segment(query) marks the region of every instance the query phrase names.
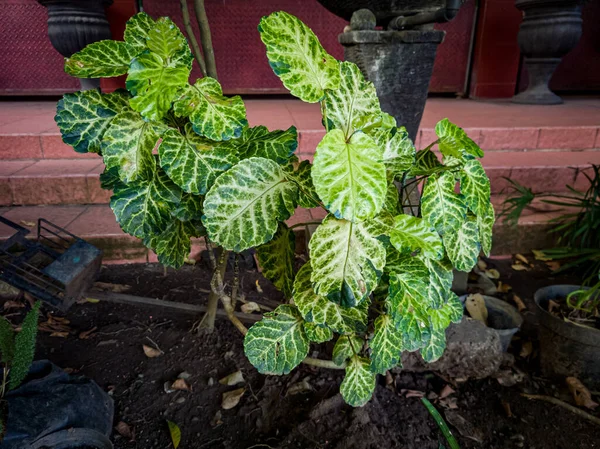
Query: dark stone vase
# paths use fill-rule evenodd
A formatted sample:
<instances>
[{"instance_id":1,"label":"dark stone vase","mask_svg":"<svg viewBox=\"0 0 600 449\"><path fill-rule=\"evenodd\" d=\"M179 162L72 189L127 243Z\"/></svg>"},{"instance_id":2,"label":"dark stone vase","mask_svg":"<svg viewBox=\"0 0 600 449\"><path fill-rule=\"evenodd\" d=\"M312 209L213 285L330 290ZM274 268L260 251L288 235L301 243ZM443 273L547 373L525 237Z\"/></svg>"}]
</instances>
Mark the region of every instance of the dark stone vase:
<instances>
[{"instance_id":1,"label":"dark stone vase","mask_svg":"<svg viewBox=\"0 0 600 449\"><path fill-rule=\"evenodd\" d=\"M48 11L48 37L54 48L65 57L69 57L91 43L106 39L111 39L110 27L104 9L111 4L113 0L37 0L40 4L46 7ZM100 79L85 79L80 79L82 91L100 87Z\"/></svg>"},{"instance_id":2,"label":"dark stone vase","mask_svg":"<svg viewBox=\"0 0 600 449\"><path fill-rule=\"evenodd\" d=\"M520 27L518 38L519 44L529 76L529 84L526 90L513 97L512 101L516 103L529 104L544 104L549 105L562 103L562 99L551 91L548 85L555 70L562 58L577 45L582 33L581 2L574 0L516 0L516 7L524 12L524 17Z\"/></svg>"}]
</instances>

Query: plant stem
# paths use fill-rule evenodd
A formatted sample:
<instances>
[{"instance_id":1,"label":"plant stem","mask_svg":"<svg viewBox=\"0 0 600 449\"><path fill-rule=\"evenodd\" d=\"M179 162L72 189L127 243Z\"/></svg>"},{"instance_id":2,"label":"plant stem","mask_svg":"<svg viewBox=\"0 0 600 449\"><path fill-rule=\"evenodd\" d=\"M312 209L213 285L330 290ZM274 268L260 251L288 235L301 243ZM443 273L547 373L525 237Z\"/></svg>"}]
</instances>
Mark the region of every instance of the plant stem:
<instances>
[{"instance_id":1,"label":"plant stem","mask_svg":"<svg viewBox=\"0 0 600 449\"><path fill-rule=\"evenodd\" d=\"M194 56L200 68L202 75L206 76L207 72L206 65L198 43L194 34L193 29L191 25L188 7L187 0L180 0L180 4L183 20L184 27L188 38L190 42Z\"/></svg>"},{"instance_id":2,"label":"plant stem","mask_svg":"<svg viewBox=\"0 0 600 449\"><path fill-rule=\"evenodd\" d=\"M201 322L200 328L206 329L207 332L211 333L214 329L220 294L212 288L212 279L211 281L211 291L208 298L207 307L207 311ZM213 267L213 279L218 276L221 281L221 285L225 274L227 265L227 257L229 252L221 248L217 248L217 251L220 251L218 265L216 262L212 246L209 243L207 246Z\"/></svg>"},{"instance_id":3,"label":"plant stem","mask_svg":"<svg viewBox=\"0 0 600 449\"><path fill-rule=\"evenodd\" d=\"M311 225L319 225L323 222L321 221L311 221L307 222L304 222L295 224L289 227L290 230L294 229L294 228L306 226Z\"/></svg>"},{"instance_id":4,"label":"plant stem","mask_svg":"<svg viewBox=\"0 0 600 449\"><path fill-rule=\"evenodd\" d=\"M206 69L207 75L217 80L217 75L215 59L210 29L205 8L204 0L194 0L194 6L195 14L199 27L202 47L206 64Z\"/></svg>"},{"instance_id":5,"label":"plant stem","mask_svg":"<svg viewBox=\"0 0 600 449\"><path fill-rule=\"evenodd\" d=\"M333 361L329 360L325 360L312 358L311 357L307 357L301 362L308 365L324 368L335 369L345 369L346 365L345 363L342 365L336 365Z\"/></svg>"},{"instance_id":6,"label":"plant stem","mask_svg":"<svg viewBox=\"0 0 600 449\"><path fill-rule=\"evenodd\" d=\"M3 375L2 384L0 388L0 398L4 398L6 392L6 388L8 379L8 375L9 371L8 367L5 365L3 368Z\"/></svg>"}]
</instances>

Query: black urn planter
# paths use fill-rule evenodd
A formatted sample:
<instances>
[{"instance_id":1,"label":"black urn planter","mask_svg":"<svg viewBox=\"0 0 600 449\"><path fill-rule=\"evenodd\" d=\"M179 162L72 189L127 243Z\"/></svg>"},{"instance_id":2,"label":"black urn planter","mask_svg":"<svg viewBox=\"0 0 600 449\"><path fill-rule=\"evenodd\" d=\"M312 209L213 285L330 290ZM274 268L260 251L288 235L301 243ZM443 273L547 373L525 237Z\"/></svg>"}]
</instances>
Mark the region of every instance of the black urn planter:
<instances>
[{"instance_id":1,"label":"black urn planter","mask_svg":"<svg viewBox=\"0 0 600 449\"><path fill-rule=\"evenodd\" d=\"M516 7L525 13L519 31L518 40L521 51L524 56L524 63L529 75L529 83L527 89L513 97L512 101L516 103L529 104L543 104L550 105L563 103L562 99L551 91L548 85L555 70L563 57L576 46L580 39L582 32L581 2L574 0L516 0Z\"/></svg>"},{"instance_id":2,"label":"black urn planter","mask_svg":"<svg viewBox=\"0 0 600 449\"><path fill-rule=\"evenodd\" d=\"M54 48L65 57L69 57L91 43L106 39L111 39L110 27L105 12L106 7L112 4L112 0L37 0L40 4L46 7L48 11L48 37ZM98 79L80 79L82 90L97 88L100 84Z\"/></svg>"}]
</instances>

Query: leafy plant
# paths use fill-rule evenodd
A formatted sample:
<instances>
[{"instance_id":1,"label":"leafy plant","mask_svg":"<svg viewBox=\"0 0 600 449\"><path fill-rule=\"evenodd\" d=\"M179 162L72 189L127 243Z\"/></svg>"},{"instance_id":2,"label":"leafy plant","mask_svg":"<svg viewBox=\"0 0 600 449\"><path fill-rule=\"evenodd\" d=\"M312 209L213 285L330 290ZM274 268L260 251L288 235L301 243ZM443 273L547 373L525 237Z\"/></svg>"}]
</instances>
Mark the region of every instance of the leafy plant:
<instances>
[{"instance_id":1,"label":"leafy plant","mask_svg":"<svg viewBox=\"0 0 600 449\"><path fill-rule=\"evenodd\" d=\"M263 126L248 128L242 99L224 97L217 81L207 76L189 85L191 54L182 34L168 18L153 20L145 14L135 15L127 24L124 42L102 41L89 46L66 61L67 71L76 76L115 76L127 73L127 90L108 94L91 91L67 94L59 103L56 119L65 140L77 150L101 153L107 168L101 179L106 187L115 189L110 204L123 230L143 240L167 266L181 267L190 250L190 238L203 236L223 249L217 258L210 250L214 271L212 291L217 292L228 316L245 336L245 351L251 363L263 374L287 374L302 362L347 370L340 392L353 407L367 403L375 387L376 375L399 365L401 351L419 351L428 362L441 357L445 347L445 328L462 317L462 304L450 290L453 267L468 272L475 264L481 250L489 254L494 213L490 200L490 183L478 159L484 153L458 126L445 119L436 125L437 141L417 152L405 129L396 125L395 119L381 110L375 89L354 63L337 61L324 50L314 33L296 17L279 11L262 19L258 28L272 68L292 94L309 103L320 103L326 135L317 147L313 164L296 158L297 134L294 126L284 131L270 131ZM254 247L266 275L288 300L248 330L235 316L237 272L230 295L225 292L222 269L229 250L238 253ZM308 262L295 273L293 231L284 224L297 208L323 208L329 213L310 238ZM416 192L422 186L421 217L404 214L399 199L395 181ZM333 361L307 359L311 342L320 343L336 337ZM431 150L437 143L443 161Z\"/></svg>"}]
</instances>

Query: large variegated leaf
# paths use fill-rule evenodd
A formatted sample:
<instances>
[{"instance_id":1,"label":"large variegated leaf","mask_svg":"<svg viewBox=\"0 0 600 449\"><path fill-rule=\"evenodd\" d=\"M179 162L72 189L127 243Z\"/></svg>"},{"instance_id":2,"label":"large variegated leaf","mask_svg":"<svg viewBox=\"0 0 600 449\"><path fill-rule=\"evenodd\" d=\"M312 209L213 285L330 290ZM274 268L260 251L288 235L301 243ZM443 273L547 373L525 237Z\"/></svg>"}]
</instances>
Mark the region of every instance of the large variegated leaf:
<instances>
[{"instance_id":1,"label":"large variegated leaf","mask_svg":"<svg viewBox=\"0 0 600 449\"><path fill-rule=\"evenodd\" d=\"M429 272L429 279L428 292L430 300L434 307L439 307L447 301L450 294L453 278L452 264L448 258L444 255L442 259L437 260L428 258L423 258L423 261Z\"/></svg>"},{"instance_id":2,"label":"large variegated leaf","mask_svg":"<svg viewBox=\"0 0 600 449\"><path fill-rule=\"evenodd\" d=\"M340 62L341 83L338 89L326 90L323 109L323 118L327 123L327 129L335 128L343 131L344 136L347 140L356 130L361 130L370 126L377 120L381 111L374 84L366 80L356 64L349 62Z\"/></svg>"},{"instance_id":3,"label":"large variegated leaf","mask_svg":"<svg viewBox=\"0 0 600 449\"><path fill-rule=\"evenodd\" d=\"M415 157L415 165L411 168L409 172L411 176L427 176L444 171L446 168L441 163L435 153L429 149L422 149L424 150L417 151Z\"/></svg>"},{"instance_id":4,"label":"large variegated leaf","mask_svg":"<svg viewBox=\"0 0 600 449\"><path fill-rule=\"evenodd\" d=\"M383 208L384 211L394 216L398 215L403 213L400 204L400 197L398 189L393 179L393 175L388 172L388 178L385 198Z\"/></svg>"},{"instance_id":5,"label":"large variegated leaf","mask_svg":"<svg viewBox=\"0 0 600 449\"><path fill-rule=\"evenodd\" d=\"M298 195L297 185L288 179L287 175L277 163L269 159L261 158L250 158L242 161L228 171L219 176L205 197L203 221L211 240L229 250L240 252L252 247L258 246L270 240L277 230L278 221L284 221L290 217L296 206Z\"/></svg>"},{"instance_id":6,"label":"large variegated leaf","mask_svg":"<svg viewBox=\"0 0 600 449\"><path fill-rule=\"evenodd\" d=\"M390 233L390 240L393 246L402 254L412 253L418 251L426 257L437 259L441 259L443 252L443 248L442 241L438 234L434 231L426 220L405 214L395 217L394 222L394 226Z\"/></svg>"},{"instance_id":7,"label":"large variegated leaf","mask_svg":"<svg viewBox=\"0 0 600 449\"><path fill-rule=\"evenodd\" d=\"M291 94L309 103L317 102L323 98L325 89L337 89L340 84L340 75L338 63L333 57L326 52L313 32L308 27L295 17L285 12L276 12L262 18L258 28L260 33L261 39L265 45L270 66Z\"/></svg>"},{"instance_id":8,"label":"large variegated leaf","mask_svg":"<svg viewBox=\"0 0 600 449\"><path fill-rule=\"evenodd\" d=\"M371 398L376 386L376 375L370 369L370 363L369 359L356 355L351 357L346 368L346 374L340 386L340 392L345 402L354 407L360 407L366 404Z\"/></svg>"},{"instance_id":9,"label":"large variegated leaf","mask_svg":"<svg viewBox=\"0 0 600 449\"><path fill-rule=\"evenodd\" d=\"M184 193L177 207L172 211L172 215L180 221L197 221L201 220L203 214L202 210L203 200L202 196L186 193Z\"/></svg>"},{"instance_id":10,"label":"large variegated leaf","mask_svg":"<svg viewBox=\"0 0 600 449\"><path fill-rule=\"evenodd\" d=\"M110 205L122 230L138 238L143 238L152 233L163 231L171 219L171 210L179 203L181 196L181 191L168 177L165 172L159 169L155 171L154 175L150 180L137 182L116 187L110 201Z\"/></svg>"},{"instance_id":11,"label":"large variegated leaf","mask_svg":"<svg viewBox=\"0 0 600 449\"><path fill-rule=\"evenodd\" d=\"M436 124L435 131L439 139L438 144L441 153L445 156L461 157L463 153L469 154L478 157L483 157L484 154L477 144L467 136L463 129L452 123L446 118Z\"/></svg>"},{"instance_id":12,"label":"large variegated leaf","mask_svg":"<svg viewBox=\"0 0 600 449\"><path fill-rule=\"evenodd\" d=\"M311 263L313 272L311 277L316 293L327 297L331 300L347 307L355 306L368 296L376 286L384 267L386 254L384 244L370 233L365 223L355 223L345 220L339 220L329 214L314 233L309 244Z\"/></svg>"},{"instance_id":13,"label":"large variegated leaf","mask_svg":"<svg viewBox=\"0 0 600 449\"><path fill-rule=\"evenodd\" d=\"M300 270L297 274L294 283L294 302L305 319L320 325L324 325L328 327L333 331L337 333L364 332L366 329L368 309L368 304L367 300L355 307L343 307L315 293L313 288L311 279L312 271L311 263L309 260Z\"/></svg>"},{"instance_id":14,"label":"large variegated leaf","mask_svg":"<svg viewBox=\"0 0 600 449\"><path fill-rule=\"evenodd\" d=\"M170 18L166 17L160 17L148 31L146 41L146 45L151 52L157 55L165 61L181 57L181 54L189 51L185 37L183 34Z\"/></svg>"},{"instance_id":15,"label":"large variegated leaf","mask_svg":"<svg viewBox=\"0 0 600 449\"><path fill-rule=\"evenodd\" d=\"M175 219L170 221L164 230L159 233L151 234L144 239L144 244L154 250L158 257L158 260L161 264L175 268L179 268L183 265L191 250L191 237L197 236L197 231L191 223Z\"/></svg>"},{"instance_id":16,"label":"large variegated leaf","mask_svg":"<svg viewBox=\"0 0 600 449\"><path fill-rule=\"evenodd\" d=\"M432 308L429 310L430 324L430 333L427 341L421 350L421 354L424 360L430 363L438 359L442 356L446 346L446 342L445 331L451 322L457 323L461 321L463 313L463 305L454 293L450 293L447 303L438 308Z\"/></svg>"},{"instance_id":17,"label":"large variegated leaf","mask_svg":"<svg viewBox=\"0 0 600 449\"><path fill-rule=\"evenodd\" d=\"M194 133L190 124L186 124L183 134L176 129L169 128L162 136L162 142L159 147L160 163L172 180L185 191L196 194L205 194L220 174L226 171L238 162L238 156L228 148L219 145L215 142L201 137Z\"/></svg>"},{"instance_id":18,"label":"large variegated leaf","mask_svg":"<svg viewBox=\"0 0 600 449\"><path fill-rule=\"evenodd\" d=\"M326 206L336 217L354 221L359 221L374 217L381 209L383 205L387 185L385 167L382 160L382 149L367 135L361 132L355 132L347 142L342 131L338 129L334 129L326 134L317 147L312 170L312 176L317 193Z\"/></svg>"},{"instance_id":19,"label":"large variegated leaf","mask_svg":"<svg viewBox=\"0 0 600 449\"><path fill-rule=\"evenodd\" d=\"M309 348L309 341L304 328L304 321L296 308L289 305L281 305L272 312L265 313L262 320L256 323L249 329L244 341L244 347L245 353L249 360L257 369L260 373L281 375L289 373L294 368L307 356Z\"/></svg>"},{"instance_id":20,"label":"large variegated leaf","mask_svg":"<svg viewBox=\"0 0 600 449\"><path fill-rule=\"evenodd\" d=\"M279 223L277 231L272 240L256 248L256 253L263 275L273 283L276 288L283 292L286 298L290 298L292 295L295 271L294 265L295 259L295 234L283 223Z\"/></svg>"},{"instance_id":21,"label":"large variegated leaf","mask_svg":"<svg viewBox=\"0 0 600 449\"><path fill-rule=\"evenodd\" d=\"M491 250L492 244L493 224L494 226L495 216L494 209L491 201L487 206L487 207L483 214L477 216L477 224L479 231L479 238L481 245L482 250L486 256L489 256Z\"/></svg>"},{"instance_id":22,"label":"large variegated leaf","mask_svg":"<svg viewBox=\"0 0 600 449\"><path fill-rule=\"evenodd\" d=\"M421 349L420 353L424 360L429 363L433 362L437 360L442 356L446 346L445 330L431 328L428 334L425 342Z\"/></svg>"},{"instance_id":23,"label":"large variegated leaf","mask_svg":"<svg viewBox=\"0 0 600 449\"><path fill-rule=\"evenodd\" d=\"M153 150L158 145L160 137L156 132L152 124L144 120L140 114L134 111L127 110L114 117L104 136L101 149L105 165L108 169L118 167L120 178L125 184L139 180L152 178L156 164Z\"/></svg>"},{"instance_id":24,"label":"large variegated leaf","mask_svg":"<svg viewBox=\"0 0 600 449\"><path fill-rule=\"evenodd\" d=\"M364 344L363 338L355 334L350 334L346 335L340 335L334 346L332 356L332 360L336 365L341 366L349 359L360 352Z\"/></svg>"},{"instance_id":25,"label":"large variegated leaf","mask_svg":"<svg viewBox=\"0 0 600 449\"><path fill-rule=\"evenodd\" d=\"M147 14L143 12L140 12L129 19L126 24L124 35L124 39L129 45L135 49L138 54L145 50L147 47L147 42L149 31L156 26L156 22Z\"/></svg>"},{"instance_id":26,"label":"large variegated leaf","mask_svg":"<svg viewBox=\"0 0 600 449\"><path fill-rule=\"evenodd\" d=\"M402 344L402 333L397 330L393 319L388 315L382 313L375 321L375 329L373 338L369 343L371 350L371 364L370 368L372 372L379 374L385 374L386 371L397 366L400 361L401 353L403 349Z\"/></svg>"},{"instance_id":27,"label":"large variegated leaf","mask_svg":"<svg viewBox=\"0 0 600 449\"><path fill-rule=\"evenodd\" d=\"M293 173L293 178L298 186L299 195L298 204L300 207L307 208L319 207L319 200L313 182L311 173L312 169L312 164L307 160L301 162Z\"/></svg>"},{"instance_id":28,"label":"large variegated leaf","mask_svg":"<svg viewBox=\"0 0 600 449\"><path fill-rule=\"evenodd\" d=\"M472 212L478 216L484 216L488 210L488 206L490 203L490 192L491 194L490 182L481 163L475 159L470 159L464 165L460 177L460 185L461 193L464 197L464 201Z\"/></svg>"},{"instance_id":29,"label":"large variegated leaf","mask_svg":"<svg viewBox=\"0 0 600 449\"><path fill-rule=\"evenodd\" d=\"M114 167L110 169L105 168L103 172L99 176L101 188L107 190L114 190L118 186L124 186L125 184L120 180L118 167Z\"/></svg>"},{"instance_id":30,"label":"large variegated leaf","mask_svg":"<svg viewBox=\"0 0 600 449\"><path fill-rule=\"evenodd\" d=\"M476 218L472 216L468 216L459 229L455 232L449 233L444 236L444 246L450 260L455 268L460 271L470 272L472 268L476 265L481 246L479 240L479 230L477 224Z\"/></svg>"},{"instance_id":31,"label":"large variegated leaf","mask_svg":"<svg viewBox=\"0 0 600 449\"><path fill-rule=\"evenodd\" d=\"M229 144L242 158L253 157L261 157L273 160L279 164L283 164L287 163L297 147L297 132L296 127L292 126L286 130L269 131L264 125L251 128L245 128L240 139L233 140Z\"/></svg>"},{"instance_id":32,"label":"large variegated leaf","mask_svg":"<svg viewBox=\"0 0 600 449\"><path fill-rule=\"evenodd\" d=\"M334 335L331 329L325 326L316 324L311 322L304 322L304 328L308 339L312 342L318 343L322 343L328 341L332 339Z\"/></svg>"},{"instance_id":33,"label":"large variegated leaf","mask_svg":"<svg viewBox=\"0 0 600 449\"><path fill-rule=\"evenodd\" d=\"M244 128L248 123L246 117L246 109L241 97L237 96L229 98L223 96L222 88L218 81L209 77L197 80L193 86L188 85L176 100L174 106L174 110L177 116L189 117L195 132L210 139L217 141L228 140L240 137Z\"/></svg>"},{"instance_id":34,"label":"large variegated leaf","mask_svg":"<svg viewBox=\"0 0 600 449\"><path fill-rule=\"evenodd\" d=\"M96 153L100 152L101 141L106 130L115 116L128 107L128 94L121 90L108 94L101 94L98 89L65 94L62 99L58 102L55 120L61 132L63 141L74 148L79 153L91 152Z\"/></svg>"},{"instance_id":35,"label":"large variegated leaf","mask_svg":"<svg viewBox=\"0 0 600 449\"><path fill-rule=\"evenodd\" d=\"M396 177L400 177L415 165L416 150L405 128L403 127L399 129L394 129L389 133L389 137L385 143L384 147L383 159L386 169Z\"/></svg>"},{"instance_id":36,"label":"large variegated leaf","mask_svg":"<svg viewBox=\"0 0 600 449\"><path fill-rule=\"evenodd\" d=\"M125 42L109 40L102 40L90 44L80 51L65 59L65 72L72 76L80 78L89 78L112 77L126 74L130 64L137 53L135 49Z\"/></svg>"},{"instance_id":37,"label":"large variegated leaf","mask_svg":"<svg viewBox=\"0 0 600 449\"><path fill-rule=\"evenodd\" d=\"M463 222L467 212L467 207L462 196L454 192L456 181L452 173L448 172L445 173L433 175L428 178L421 197L421 207L423 218L427 220L436 230L441 235L448 233L456 232Z\"/></svg>"}]
</instances>

